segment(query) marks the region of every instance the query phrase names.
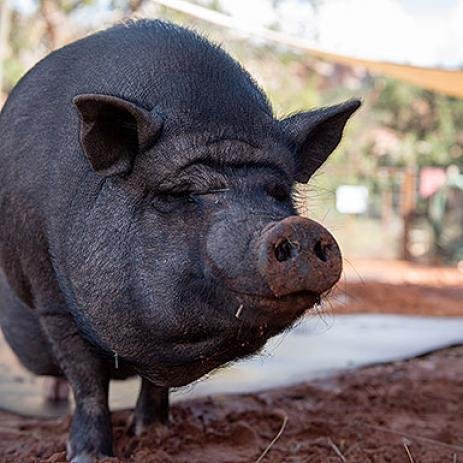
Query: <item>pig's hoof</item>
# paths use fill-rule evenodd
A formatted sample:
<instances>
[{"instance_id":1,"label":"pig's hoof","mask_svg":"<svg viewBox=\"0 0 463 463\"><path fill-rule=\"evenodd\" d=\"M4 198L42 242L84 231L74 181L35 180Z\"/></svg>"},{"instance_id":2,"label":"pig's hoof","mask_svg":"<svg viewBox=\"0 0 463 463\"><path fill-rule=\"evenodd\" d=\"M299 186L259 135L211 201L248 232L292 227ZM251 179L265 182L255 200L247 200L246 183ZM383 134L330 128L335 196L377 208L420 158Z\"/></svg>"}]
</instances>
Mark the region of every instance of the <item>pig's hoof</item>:
<instances>
[{"instance_id":1,"label":"pig's hoof","mask_svg":"<svg viewBox=\"0 0 463 463\"><path fill-rule=\"evenodd\" d=\"M69 392L69 386L67 380L63 378L55 377L46 377L43 384L43 389L44 399L49 402L63 402L68 400Z\"/></svg>"},{"instance_id":2,"label":"pig's hoof","mask_svg":"<svg viewBox=\"0 0 463 463\"><path fill-rule=\"evenodd\" d=\"M97 463L98 461L98 457L92 456L88 454L82 454L78 455L69 460L70 462L71 463Z\"/></svg>"},{"instance_id":3,"label":"pig's hoof","mask_svg":"<svg viewBox=\"0 0 463 463\"><path fill-rule=\"evenodd\" d=\"M101 460L109 457L108 455L98 454L97 455L86 452L81 452L76 455L72 450L72 448L68 440L67 447L67 460L71 463L97 463Z\"/></svg>"},{"instance_id":4,"label":"pig's hoof","mask_svg":"<svg viewBox=\"0 0 463 463\"><path fill-rule=\"evenodd\" d=\"M143 420L138 419L135 414L132 414L130 418L129 417L127 432L129 436L135 436L139 437L140 436L146 432L149 426L143 423Z\"/></svg>"},{"instance_id":5,"label":"pig's hoof","mask_svg":"<svg viewBox=\"0 0 463 463\"><path fill-rule=\"evenodd\" d=\"M129 436L134 436L139 437L144 434L151 432L162 433L162 429L166 428L167 421L157 419L153 419L145 420L132 414L128 422L128 427L127 432Z\"/></svg>"},{"instance_id":6,"label":"pig's hoof","mask_svg":"<svg viewBox=\"0 0 463 463\"><path fill-rule=\"evenodd\" d=\"M82 453L78 455L77 455L70 459L69 458L70 463L97 463L101 460L105 458L107 458L107 456L101 455L97 456L88 454L86 453Z\"/></svg>"}]
</instances>

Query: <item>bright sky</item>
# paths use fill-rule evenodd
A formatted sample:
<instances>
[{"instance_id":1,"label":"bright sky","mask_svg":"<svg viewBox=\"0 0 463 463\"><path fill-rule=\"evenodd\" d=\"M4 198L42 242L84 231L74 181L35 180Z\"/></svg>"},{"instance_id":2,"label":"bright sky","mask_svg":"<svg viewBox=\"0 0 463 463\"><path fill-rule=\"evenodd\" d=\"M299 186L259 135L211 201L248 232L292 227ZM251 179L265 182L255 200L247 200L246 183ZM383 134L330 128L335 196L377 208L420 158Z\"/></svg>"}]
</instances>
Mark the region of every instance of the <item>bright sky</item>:
<instances>
[{"instance_id":1,"label":"bright sky","mask_svg":"<svg viewBox=\"0 0 463 463\"><path fill-rule=\"evenodd\" d=\"M220 0L225 10L242 21L250 25L270 26L276 23L286 33L305 36L315 45L334 52L365 58L428 66L463 67L463 0L323 0L317 13L306 0L287 0L282 2L278 11L273 10L270 0Z\"/></svg>"}]
</instances>

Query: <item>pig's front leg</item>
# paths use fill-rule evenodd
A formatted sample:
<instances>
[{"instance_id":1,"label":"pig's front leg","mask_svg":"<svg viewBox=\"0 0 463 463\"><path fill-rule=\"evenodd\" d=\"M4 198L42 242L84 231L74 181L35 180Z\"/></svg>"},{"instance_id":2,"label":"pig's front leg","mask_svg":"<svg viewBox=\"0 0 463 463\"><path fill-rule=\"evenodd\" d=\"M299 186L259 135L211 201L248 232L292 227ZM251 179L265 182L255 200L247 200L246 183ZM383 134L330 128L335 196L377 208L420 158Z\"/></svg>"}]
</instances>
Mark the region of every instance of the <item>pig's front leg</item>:
<instances>
[{"instance_id":1,"label":"pig's front leg","mask_svg":"<svg viewBox=\"0 0 463 463\"><path fill-rule=\"evenodd\" d=\"M141 386L130 428L130 432L140 436L150 425L157 423L166 424L168 420L169 408L169 388L156 386L147 380L143 378L141 380Z\"/></svg>"},{"instance_id":2,"label":"pig's front leg","mask_svg":"<svg viewBox=\"0 0 463 463\"><path fill-rule=\"evenodd\" d=\"M90 345L81 336L72 317L67 314L48 313L41 316L41 322L44 330L52 343L53 350L58 362L71 386L75 401L75 408L68 442L67 459L73 463L93 463L103 456L112 456L112 433L110 412L108 406L109 367L91 351Z\"/></svg>"}]
</instances>

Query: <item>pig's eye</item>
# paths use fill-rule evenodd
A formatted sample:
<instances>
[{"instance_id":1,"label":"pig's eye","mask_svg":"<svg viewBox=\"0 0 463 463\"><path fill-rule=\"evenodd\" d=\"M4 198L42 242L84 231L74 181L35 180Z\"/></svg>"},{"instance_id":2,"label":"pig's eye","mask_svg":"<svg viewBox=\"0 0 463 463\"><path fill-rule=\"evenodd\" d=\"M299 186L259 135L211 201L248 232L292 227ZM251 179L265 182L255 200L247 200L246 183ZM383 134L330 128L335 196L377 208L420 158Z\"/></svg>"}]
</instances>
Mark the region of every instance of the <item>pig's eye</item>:
<instances>
[{"instance_id":1,"label":"pig's eye","mask_svg":"<svg viewBox=\"0 0 463 463\"><path fill-rule=\"evenodd\" d=\"M173 212L181 207L193 204L199 205L202 197L206 197L210 195L216 195L228 191L228 188L217 188L215 189L207 189L203 191L197 190L193 191L187 190L172 191L159 193L155 195L152 201L153 207L160 212L165 213Z\"/></svg>"},{"instance_id":2,"label":"pig's eye","mask_svg":"<svg viewBox=\"0 0 463 463\"><path fill-rule=\"evenodd\" d=\"M286 186L282 185L273 185L266 188L267 193L275 199L281 202L288 201L290 197L290 192L288 188Z\"/></svg>"},{"instance_id":3,"label":"pig's eye","mask_svg":"<svg viewBox=\"0 0 463 463\"><path fill-rule=\"evenodd\" d=\"M153 207L160 212L165 213L173 212L179 208L190 203L195 203L195 199L193 193L186 191L178 192L162 193L157 195L153 198L152 203Z\"/></svg>"}]
</instances>

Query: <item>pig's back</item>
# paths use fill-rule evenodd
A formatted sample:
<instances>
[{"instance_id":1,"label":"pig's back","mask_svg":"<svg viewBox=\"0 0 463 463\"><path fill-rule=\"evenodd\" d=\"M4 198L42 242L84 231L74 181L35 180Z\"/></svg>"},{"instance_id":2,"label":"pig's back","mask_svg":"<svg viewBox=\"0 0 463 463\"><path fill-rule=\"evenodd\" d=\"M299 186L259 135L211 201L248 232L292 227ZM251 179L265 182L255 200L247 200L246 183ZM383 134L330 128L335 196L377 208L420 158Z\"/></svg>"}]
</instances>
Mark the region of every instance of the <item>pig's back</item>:
<instances>
[{"instance_id":1,"label":"pig's back","mask_svg":"<svg viewBox=\"0 0 463 463\"><path fill-rule=\"evenodd\" d=\"M2 167L0 174L3 189L18 188L30 190L37 201L50 195L35 194L53 179L55 193L64 190L64 197L72 191L74 185L88 170L89 166L82 153L78 141L79 117L71 99L76 95L87 93L109 94L125 98L149 109L156 107L165 118L163 137L210 129L215 131L223 127L250 127L257 117L271 117L271 111L266 99L247 73L221 49L213 46L193 32L161 21L140 21L126 25L120 25L73 43L49 55L28 72L13 91L0 116L0 160Z\"/></svg>"}]
</instances>

